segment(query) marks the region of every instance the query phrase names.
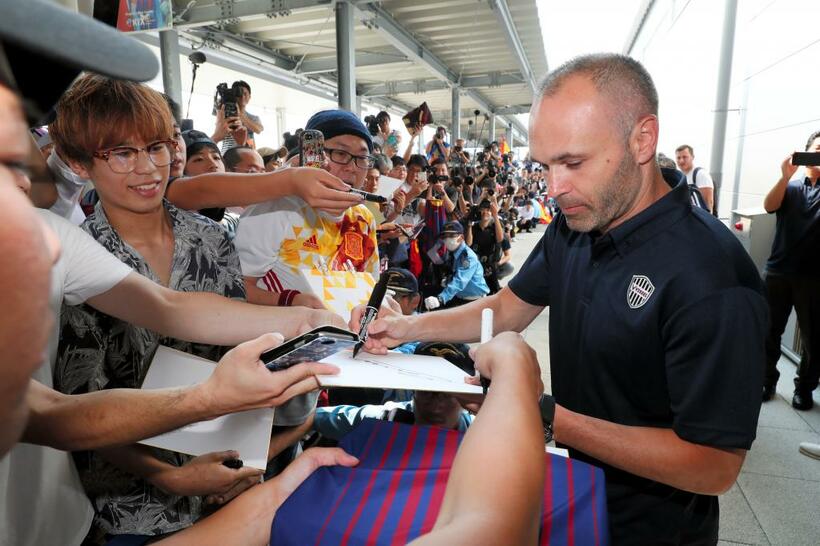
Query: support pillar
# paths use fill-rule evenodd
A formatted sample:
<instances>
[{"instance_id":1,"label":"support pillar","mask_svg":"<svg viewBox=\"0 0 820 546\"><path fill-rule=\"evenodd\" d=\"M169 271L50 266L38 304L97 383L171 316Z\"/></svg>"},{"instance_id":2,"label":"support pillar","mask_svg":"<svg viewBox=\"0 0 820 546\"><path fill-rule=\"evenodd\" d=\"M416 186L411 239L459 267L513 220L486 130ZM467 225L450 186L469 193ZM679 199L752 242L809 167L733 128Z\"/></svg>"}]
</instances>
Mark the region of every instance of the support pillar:
<instances>
[{"instance_id":1,"label":"support pillar","mask_svg":"<svg viewBox=\"0 0 820 546\"><path fill-rule=\"evenodd\" d=\"M455 145L456 140L460 139L460 125L461 121L460 100L460 91L459 87L455 86L451 88L451 137L450 139L451 145Z\"/></svg>"},{"instance_id":2,"label":"support pillar","mask_svg":"<svg viewBox=\"0 0 820 546\"><path fill-rule=\"evenodd\" d=\"M710 170L714 183L714 214L717 215L720 194L722 183L723 165L731 74L732 70L733 50L736 24L737 0L726 0L721 41L721 49L718 74L718 80L713 128Z\"/></svg>"},{"instance_id":3,"label":"support pillar","mask_svg":"<svg viewBox=\"0 0 820 546\"><path fill-rule=\"evenodd\" d=\"M182 88L180 62L179 58L180 54L178 35L177 30L164 30L159 32L160 44L160 52L164 92L170 97L182 108Z\"/></svg>"},{"instance_id":4,"label":"support pillar","mask_svg":"<svg viewBox=\"0 0 820 546\"><path fill-rule=\"evenodd\" d=\"M284 133L289 131L287 124L286 110L285 107L276 107L276 119L277 131L279 139L281 139ZM285 144L284 140L281 140L280 146L284 146Z\"/></svg>"},{"instance_id":5,"label":"support pillar","mask_svg":"<svg viewBox=\"0 0 820 546\"><path fill-rule=\"evenodd\" d=\"M496 118L495 114L490 114L488 134L488 143L495 141L496 123Z\"/></svg>"},{"instance_id":6,"label":"support pillar","mask_svg":"<svg viewBox=\"0 0 820 546\"><path fill-rule=\"evenodd\" d=\"M354 23L354 6L346 1L339 1L336 5L336 33L337 55L338 91L338 102L339 108L350 111L358 115L356 99L355 56L355 47L353 39Z\"/></svg>"},{"instance_id":7,"label":"support pillar","mask_svg":"<svg viewBox=\"0 0 820 546\"><path fill-rule=\"evenodd\" d=\"M510 124L507 128L505 137L508 145L511 151L513 151L512 150L514 146L514 133L512 124Z\"/></svg>"}]
</instances>

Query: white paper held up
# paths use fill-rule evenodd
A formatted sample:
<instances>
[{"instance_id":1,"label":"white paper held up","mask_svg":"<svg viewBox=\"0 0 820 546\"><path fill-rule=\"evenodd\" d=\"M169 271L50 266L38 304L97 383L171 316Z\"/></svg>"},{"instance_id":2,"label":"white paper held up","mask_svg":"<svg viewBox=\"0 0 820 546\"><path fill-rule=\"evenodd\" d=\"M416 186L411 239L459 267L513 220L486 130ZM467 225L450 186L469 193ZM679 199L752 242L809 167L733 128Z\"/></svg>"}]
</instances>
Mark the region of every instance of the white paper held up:
<instances>
[{"instance_id":1,"label":"white paper held up","mask_svg":"<svg viewBox=\"0 0 820 546\"><path fill-rule=\"evenodd\" d=\"M194 423L176 430L144 440L140 443L151 446L196 456L214 452L234 450L239 453L244 465L264 470L267 462L267 454L273 422L274 409L263 408L226 415L212 420ZM164 346L160 346L157 350L142 386L143 389L169 388L187 386L202 382L210 376L217 363Z\"/></svg>"},{"instance_id":2,"label":"white paper held up","mask_svg":"<svg viewBox=\"0 0 820 546\"><path fill-rule=\"evenodd\" d=\"M398 188L401 187L404 182L400 179L394 178L382 174L379 178L377 191L375 193L385 198L390 199Z\"/></svg>"},{"instance_id":3,"label":"white paper held up","mask_svg":"<svg viewBox=\"0 0 820 546\"><path fill-rule=\"evenodd\" d=\"M384 355L374 355L361 351L356 358L352 358L352 350L344 350L320 361L340 367L340 374L332 376L317 376L320 385L330 387L334 386L379 388L478 394L482 393L482 387L465 383L466 373L442 357L422 355L408 354L392 351Z\"/></svg>"}]
</instances>

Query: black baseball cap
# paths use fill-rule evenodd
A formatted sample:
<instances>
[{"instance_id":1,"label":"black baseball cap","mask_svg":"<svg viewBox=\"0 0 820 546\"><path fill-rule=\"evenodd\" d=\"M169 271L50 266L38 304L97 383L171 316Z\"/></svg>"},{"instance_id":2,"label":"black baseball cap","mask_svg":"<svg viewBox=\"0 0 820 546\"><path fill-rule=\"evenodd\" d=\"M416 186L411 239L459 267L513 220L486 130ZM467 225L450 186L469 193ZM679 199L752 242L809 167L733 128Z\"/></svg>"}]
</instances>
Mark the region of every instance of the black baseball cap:
<instances>
[{"instance_id":1,"label":"black baseball cap","mask_svg":"<svg viewBox=\"0 0 820 546\"><path fill-rule=\"evenodd\" d=\"M464 235L464 229L461 223L457 221L452 221L444 224L444 225L439 234L440 238L449 235Z\"/></svg>"},{"instance_id":2,"label":"black baseball cap","mask_svg":"<svg viewBox=\"0 0 820 546\"><path fill-rule=\"evenodd\" d=\"M181 133L186 145L186 155L188 159L193 155L199 152L203 147L207 146L217 151L221 156L221 151L214 141L205 133L197 130L191 129Z\"/></svg>"},{"instance_id":3,"label":"black baseball cap","mask_svg":"<svg viewBox=\"0 0 820 546\"><path fill-rule=\"evenodd\" d=\"M469 354L469 346L462 343L438 342L426 342L418 345L415 350L414 354L433 356L438 356L444 358L461 369L468 375L475 375L474 362Z\"/></svg>"},{"instance_id":4,"label":"black baseball cap","mask_svg":"<svg viewBox=\"0 0 820 546\"><path fill-rule=\"evenodd\" d=\"M390 268L382 274L388 276L387 288L394 291L399 295L416 295L419 291L417 278L408 270L403 268Z\"/></svg>"},{"instance_id":5,"label":"black baseball cap","mask_svg":"<svg viewBox=\"0 0 820 546\"><path fill-rule=\"evenodd\" d=\"M88 16L75 13L49 0L28 0L24 2L0 1L0 81L21 95L27 118L31 126L41 124L62 94L81 71L86 70L114 78L141 82L150 80L158 74L159 64L154 54L144 45L111 27Z\"/></svg>"}]
</instances>

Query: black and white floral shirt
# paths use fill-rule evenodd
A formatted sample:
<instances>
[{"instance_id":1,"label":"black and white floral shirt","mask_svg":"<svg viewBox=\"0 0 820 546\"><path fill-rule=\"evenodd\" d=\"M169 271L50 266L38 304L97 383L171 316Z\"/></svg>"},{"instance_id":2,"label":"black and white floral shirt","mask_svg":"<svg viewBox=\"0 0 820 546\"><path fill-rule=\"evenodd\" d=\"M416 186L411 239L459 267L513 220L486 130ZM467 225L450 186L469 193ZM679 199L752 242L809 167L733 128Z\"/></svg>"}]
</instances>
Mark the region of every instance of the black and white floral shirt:
<instances>
[{"instance_id":1,"label":"black and white floral shirt","mask_svg":"<svg viewBox=\"0 0 820 546\"><path fill-rule=\"evenodd\" d=\"M61 313L61 335L54 380L55 388L64 393L75 394L114 388L139 388L156 349L160 344L213 360L218 360L228 348L187 342L161 336L149 330L137 327L98 311L85 304L78 306L63 305ZM74 455L85 489L95 507L95 526L108 533L151 535L163 534L190 526L202 513L201 497L180 497L163 492L149 483L108 463L95 452L79 452ZM164 205L171 221L175 240L169 289L187 292L211 292L235 299L245 300L245 293L238 255L221 226L195 213L178 209L166 201ZM108 221L101 203L97 203L94 213L87 218L81 227L113 254L137 272L159 283L159 279L139 252L122 239ZM163 450L145 447L160 460L179 466L192 457Z\"/></svg>"}]
</instances>

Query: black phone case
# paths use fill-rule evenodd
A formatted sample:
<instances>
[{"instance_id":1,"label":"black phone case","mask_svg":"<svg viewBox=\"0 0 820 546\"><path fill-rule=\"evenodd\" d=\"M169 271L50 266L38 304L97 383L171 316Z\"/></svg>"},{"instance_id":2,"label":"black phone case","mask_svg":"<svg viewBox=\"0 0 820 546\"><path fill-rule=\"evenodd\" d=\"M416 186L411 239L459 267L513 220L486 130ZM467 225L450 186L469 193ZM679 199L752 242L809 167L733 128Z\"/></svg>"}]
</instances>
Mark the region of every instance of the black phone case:
<instances>
[{"instance_id":1,"label":"black phone case","mask_svg":"<svg viewBox=\"0 0 820 546\"><path fill-rule=\"evenodd\" d=\"M311 362L318 361L346 349L351 348L359 341L358 336L351 332L331 326L322 326L288 341L277 347L263 353L259 358L269 370L274 371L282 370L303 362Z\"/></svg>"},{"instance_id":2,"label":"black phone case","mask_svg":"<svg viewBox=\"0 0 820 546\"><path fill-rule=\"evenodd\" d=\"M239 115L237 103L235 102L224 102L224 115L226 119L229 118L236 117Z\"/></svg>"},{"instance_id":3,"label":"black phone case","mask_svg":"<svg viewBox=\"0 0 820 546\"><path fill-rule=\"evenodd\" d=\"M795 152L792 156L792 164L796 166L820 166L820 153L816 152Z\"/></svg>"}]
</instances>

